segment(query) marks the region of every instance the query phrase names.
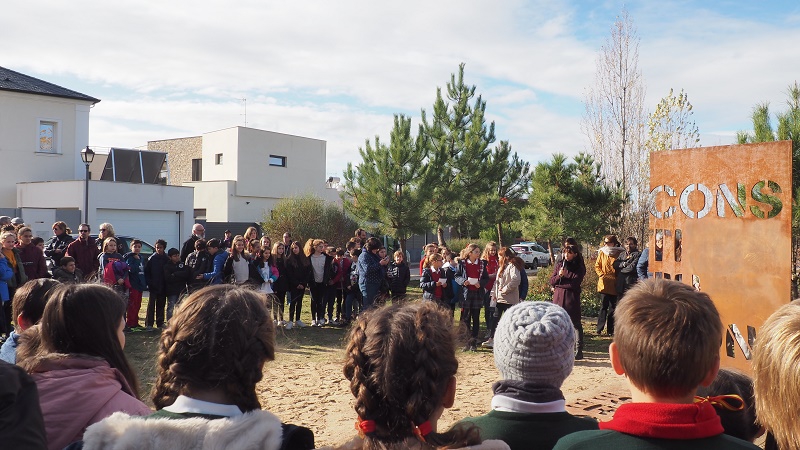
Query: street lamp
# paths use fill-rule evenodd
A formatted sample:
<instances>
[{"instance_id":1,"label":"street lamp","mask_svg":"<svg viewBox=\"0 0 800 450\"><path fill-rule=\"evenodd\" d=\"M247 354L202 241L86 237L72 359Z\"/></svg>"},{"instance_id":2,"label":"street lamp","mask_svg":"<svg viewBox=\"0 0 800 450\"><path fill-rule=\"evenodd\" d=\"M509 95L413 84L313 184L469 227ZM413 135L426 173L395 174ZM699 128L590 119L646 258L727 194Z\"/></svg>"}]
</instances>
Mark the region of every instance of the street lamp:
<instances>
[{"instance_id":1,"label":"street lamp","mask_svg":"<svg viewBox=\"0 0 800 450\"><path fill-rule=\"evenodd\" d=\"M89 194L89 184L90 176L89 167L93 160L96 153L90 149L88 145L81 152L81 158L85 165L86 169L85 177L84 216L84 223L88 224L88 216Z\"/></svg>"}]
</instances>

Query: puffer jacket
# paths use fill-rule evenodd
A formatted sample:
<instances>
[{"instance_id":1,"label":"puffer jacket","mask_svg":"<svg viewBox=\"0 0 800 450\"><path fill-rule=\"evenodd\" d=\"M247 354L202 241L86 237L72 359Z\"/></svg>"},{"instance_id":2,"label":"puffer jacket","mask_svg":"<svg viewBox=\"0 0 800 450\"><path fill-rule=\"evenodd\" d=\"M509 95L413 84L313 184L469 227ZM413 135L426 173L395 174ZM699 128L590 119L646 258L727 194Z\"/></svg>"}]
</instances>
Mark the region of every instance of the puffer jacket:
<instances>
[{"instance_id":1,"label":"puffer jacket","mask_svg":"<svg viewBox=\"0 0 800 450\"><path fill-rule=\"evenodd\" d=\"M598 279L597 292L609 295L617 295L616 284L616 271L614 267L614 262L623 249L619 247L612 247L604 246L599 249L595 265L595 269Z\"/></svg>"}]
</instances>

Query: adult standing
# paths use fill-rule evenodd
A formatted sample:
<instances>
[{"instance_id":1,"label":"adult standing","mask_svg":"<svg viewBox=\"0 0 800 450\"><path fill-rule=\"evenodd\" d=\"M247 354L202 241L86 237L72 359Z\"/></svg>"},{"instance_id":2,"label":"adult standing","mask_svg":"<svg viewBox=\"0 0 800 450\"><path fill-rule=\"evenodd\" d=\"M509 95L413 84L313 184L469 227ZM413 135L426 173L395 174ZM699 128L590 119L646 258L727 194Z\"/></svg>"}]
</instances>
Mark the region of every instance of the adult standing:
<instances>
[{"instance_id":1,"label":"adult standing","mask_svg":"<svg viewBox=\"0 0 800 450\"><path fill-rule=\"evenodd\" d=\"M155 244L156 253L150 256L145 267L145 277L150 295L146 313L145 326L151 329L155 323L157 327L161 328L164 324L166 299L165 273L164 269L169 259L165 252L167 242L162 239L158 239Z\"/></svg>"},{"instance_id":2,"label":"adult standing","mask_svg":"<svg viewBox=\"0 0 800 450\"><path fill-rule=\"evenodd\" d=\"M574 356L576 360L583 359L584 333L581 321L581 306L580 301L581 285L586 273L585 264L576 245L566 244L562 249L563 260L555 266L549 281L554 290L553 297L553 303L560 306L566 310L578 335L578 353Z\"/></svg>"},{"instance_id":3,"label":"adult standing","mask_svg":"<svg viewBox=\"0 0 800 450\"><path fill-rule=\"evenodd\" d=\"M359 286L363 299L363 309L366 310L370 308L379 292L383 277L384 272L383 268L389 263L388 257L381 259L378 254L382 247L380 240L374 237L367 239L365 249L359 257L357 265L358 269L358 280Z\"/></svg>"},{"instance_id":4,"label":"adult standing","mask_svg":"<svg viewBox=\"0 0 800 450\"><path fill-rule=\"evenodd\" d=\"M636 269L640 256L638 249L638 243L635 237L630 237L625 240L625 252L621 253L619 257L614 262L614 267L616 271L616 284L617 296L621 299L626 291L638 281L638 277Z\"/></svg>"},{"instance_id":5,"label":"adult standing","mask_svg":"<svg viewBox=\"0 0 800 450\"><path fill-rule=\"evenodd\" d=\"M44 253L48 257L52 259L55 267L61 267L61 259L65 254L67 246L75 239L71 235L67 234L67 224L61 220L54 223L52 228L54 235L46 244Z\"/></svg>"},{"instance_id":6,"label":"adult standing","mask_svg":"<svg viewBox=\"0 0 800 450\"><path fill-rule=\"evenodd\" d=\"M99 231L97 241L96 239L96 244L99 252L102 252L102 247L104 242L106 238L112 237L116 237L115 230L112 224L108 223L102 223L99 227ZM122 254L124 249L118 248L118 252Z\"/></svg>"},{"instance_id":7,"label":"adult standing","mask_svg":"<svg viewBox=\"0 0 800 450\"><path fill-rule=\"evenodd\" d=\"M204 238L205 230L204 226L198 223L194 225L192 231L192 235L184 242L182 246L180 255L181 261L186 261L187 256L191 253L195 251L195 242L200 239Z\"/></svg>"},{"instance_id":8,"label":"adult standing","mask_svg":"<svg viewBox=\"0 0 800 450\"><path fill-rule=\"evenodd\" d=\"M601 334L607 323L608 325L607 331L609 336L614 334L614 312L617 302L616 277L616 271L613 264L617 257L623 250L619 245L619 241L615 235L605 235L603 242L603 246L598 250L598 254L595 263L595 270L598 276L598 282L597 289L602 304L597 323L597 335Z\"/></svg>"},{"instance_id":9,"label":"adult standing","mask_svg":"<svg viewBox=\"0 0 800 450\"><path fill-rule=\"evenodd\" d=\"M49 277L43 252L36 246L31 243L33 236L31 228L27 227L23 227L18 230L18 241L17 248L19 249L26 276L29 280Z\"/></svg>"},{"instance_id":10,"label":"adult standing","mask_svg":"<svg viewBox=\"0 0 800 450\"><path fill-rule=\"evenodd\" d=\"M642 251L637 264L636 269L638 279L646 279L652 277L652 272L649 272L649 254L650 248L648 244ZM662 261L663 257L663 233L656 233L655 240L655 261Z\"/></svg>"},{"instance_id":11,"label":"adult standing","mask_svg":"<svg viewBox=\"0 0 800 450\"><path fill-rule=\"evenodd\" d=\"M90 225L83 223L78 226L79 237L68 245L66 249L65 256L69 256L75 259L76 265L82 272L87 279L95 275L99 268L99 251L94 238L90 237Z\"/></svg>"},{"instance_id":12,"label":"adult standing","mask_svg":"<svg viewBox=\"0 0 800 450\"><path fill-rule=\"evenodd\" d=\"M282 238L282 242L283 242L286 254L288 254L290 251L291 246L292 242L292 238L291 233L287 231L283 234Z\"/></svg>"}]
</instances>

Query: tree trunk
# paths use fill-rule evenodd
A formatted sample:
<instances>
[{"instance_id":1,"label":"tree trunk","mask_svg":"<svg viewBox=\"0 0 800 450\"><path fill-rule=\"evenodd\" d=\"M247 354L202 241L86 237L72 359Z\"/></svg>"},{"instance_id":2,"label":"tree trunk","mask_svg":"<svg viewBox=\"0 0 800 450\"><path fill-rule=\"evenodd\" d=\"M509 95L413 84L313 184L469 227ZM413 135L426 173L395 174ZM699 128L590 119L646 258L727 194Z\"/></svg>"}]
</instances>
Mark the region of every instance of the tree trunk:
<instances>
[{"instance_id":1,"label":"tree trunk","mask_svg":"<svg viewBox=\"0 0 800 450\"><path fill-rule=\"evenodd\" d=\"M496 225L498 237L498 247L503 247L505 246L503 236L503 232L502 223L497 223Z\"/></svg>"},{"instance_id":2,"label":"tree trunk","mask_svg":"<svg viewBox=\"0 0 800 450\"><path fill-rule=\"evenodd\" d=\"M440 225L437 228L437 241L439 246L446 246L446 242L445 242L443 229Z\"/></svg>"},{"instance_id":3,"label":"tree trunk","mask_svg":"<svg viewBox=\"0 0 800 450\"><path fill-rule=\"evenodd\" d=\"M553 251L552 243L551 239L548 239L547 241L548 247L548 251L550 258L551 263L554 265L555 265L555 257Z\"/></svg>"}]
</instances>

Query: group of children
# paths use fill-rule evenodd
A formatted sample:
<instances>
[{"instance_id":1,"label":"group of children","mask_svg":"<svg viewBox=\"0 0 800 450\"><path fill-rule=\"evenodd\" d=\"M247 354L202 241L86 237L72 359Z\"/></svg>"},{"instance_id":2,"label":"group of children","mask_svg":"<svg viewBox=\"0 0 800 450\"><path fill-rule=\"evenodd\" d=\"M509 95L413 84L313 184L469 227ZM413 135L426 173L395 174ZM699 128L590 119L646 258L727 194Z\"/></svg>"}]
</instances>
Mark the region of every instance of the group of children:
<instances>
[{"instance_id":1,"label":"group of children","mask_svg":"<svg viewBox=\"0 0 800 450\"><path fill-rule=\"evenodd\" d=\"M344 373L354 397L355 436L337 447L342 449L445 448L510 449L537 448L571 449L758 448L750 442L766 429L770 448L800 450L793 413L800 409L800 392L795 381L800 361L800 303L791 303L777 310L761 328L754 350L754 387L745 375L719 370L722 323L710 297L679 282L649 279L634 286L618 304L616 332L609 351L612 368L627 379L633 401L620 406L610 421L599 422L567 413L561 386L573 369L576 334L567 311L549 302L520 302L507 308L495 327L494 361L500 375L487 415L463 419L447 430L438 423L444 409L455 406L458 362L455 351L458 338L450 310L433 301L400 302L370 309L359 315L346 336ZM182 301L161 337L152 397L155 413L139 400L139 382L123 351L125 302L110 288L96 284L62 284L52 280L36 280L16 293L13 309L23 330L16 351L17 368L0 362L0 440L13 448L88 449L237 448L306 449L315 447L311 429L285 423L262 408L255 386L266 371L264 364L275 358L275 327L265 294L230 284L199 289Z\"/></svg>"}]
</instances>

